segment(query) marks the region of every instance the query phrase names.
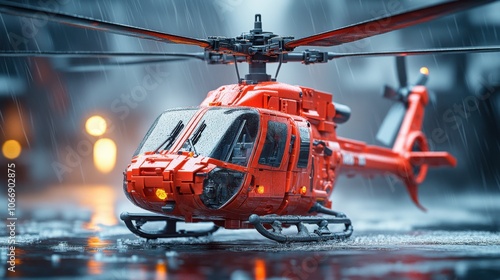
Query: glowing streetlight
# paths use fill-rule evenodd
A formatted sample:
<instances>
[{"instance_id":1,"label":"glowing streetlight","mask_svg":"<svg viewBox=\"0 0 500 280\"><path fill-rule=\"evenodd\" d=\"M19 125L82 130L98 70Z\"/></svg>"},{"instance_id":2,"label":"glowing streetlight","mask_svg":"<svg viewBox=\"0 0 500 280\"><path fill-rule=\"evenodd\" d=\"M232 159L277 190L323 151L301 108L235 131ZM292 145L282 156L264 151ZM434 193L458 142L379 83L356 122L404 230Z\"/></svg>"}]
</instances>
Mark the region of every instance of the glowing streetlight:
<instances>
[{"instance_id":1,"label":"glowing streetlight","mask_svg":"<svg viewBox=\"0 0 500 280\"><path fill-rule=\"evenodd\" d=\"M103 173L108 173L112 171L115 166L116 162L117 152L117 148L115 142L112 140L107 138L103 138L96 141L94 145L93 152L93 156L94 164L99 171Z\"/></svg>"},{"instance_id":2,"label":"glowing streetlight","mask_svg":"<svg viewBox=\"0 0 500 280\"><path fill-rule=\"evenodd\" d=\"M104 134L106 132L107 126L106 120L102 117L98 115L94 115L96 116L91 116L86 122L85 126L87 133L88 133L93 136L100 136Z\"/></svg>"},{"instance_id":3,"label":"glowing streetlight","mask_svg":"<svg viewBox=\"0 0 500 280\"><path fill-rule=\"evenodd\" d=\"M20 154L22 150L20 143L16 140L8 140L6 141L5 141L2 147L2 152L5 158L10 159L16 159Z\"/></svg>"}]
</instances>

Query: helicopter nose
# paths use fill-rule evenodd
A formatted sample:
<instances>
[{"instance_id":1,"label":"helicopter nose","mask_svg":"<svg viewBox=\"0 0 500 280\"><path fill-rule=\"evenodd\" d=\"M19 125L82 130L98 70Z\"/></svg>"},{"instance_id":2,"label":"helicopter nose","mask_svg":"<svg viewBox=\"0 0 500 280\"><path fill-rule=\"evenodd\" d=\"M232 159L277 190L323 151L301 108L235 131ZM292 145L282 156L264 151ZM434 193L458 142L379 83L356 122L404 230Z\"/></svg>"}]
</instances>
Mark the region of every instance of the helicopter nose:
<instances>
[{"instance_id":1,"label":"helicopter nose","mask_svg":"<svg viewBox=\"0 0 500 280\"><path fill-rule=\"evenodd\" d=\"M215 166L208 164L207 159L200 157L193 157L188 154L172 155L163 155L155 154L142 156L134 159L127 170L126 179L126 192L132 202L141 207L150 210L161 213L169 212L175 212L175 205L182 196L199 195L203 193L203 183L207 175Z\"/></svg>"}]
</instances>

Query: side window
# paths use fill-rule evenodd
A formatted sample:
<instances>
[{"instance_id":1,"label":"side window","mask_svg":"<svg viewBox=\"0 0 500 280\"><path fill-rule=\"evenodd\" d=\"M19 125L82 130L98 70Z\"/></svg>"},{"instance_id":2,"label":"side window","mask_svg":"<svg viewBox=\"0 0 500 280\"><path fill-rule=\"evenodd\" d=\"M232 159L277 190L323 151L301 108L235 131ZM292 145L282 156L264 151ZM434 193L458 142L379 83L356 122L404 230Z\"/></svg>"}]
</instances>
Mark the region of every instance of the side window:
<instances>
[{"instance_id":1,"label":"side window","mask_svg":"<svg viewBox=\"0 0 500 280\"><path fill-rule=\"evenodd\" d=\"M300 147L299 156L297 164L298 169L299 168L306 168L308 164L310 149L310 133L308 128L306 127L299 127L300 137Z\"/></svg>"},{"instance_id":2,"label":"side window","mask_svg":"<svg viewBox=\"0 0 500 280\"><path fill-rule=\"evenodd\" d=\"M255 131L257 131L257 127L253 125L248 125L248 121L244 126L237 139L235 139L236 141L231 152L228 162L244 166L246 166L250 157L251 152L252 152L255 139Z\"/></svg>"},{"instance_id":3,"label":"side window","mask_svg":"<svg viewBox=\"0 0 500 280\"><path fill-rule=\"evenodd\" d=\"M274 167L280 167L285 148L287 137L287 124L273 121L268 121L267 131L266 135L266 139L258 162L260 164L268 165Z\"/></svg>"},{"instance_id":4,"label":"side window","mask_svg":"<svg viewBox=\"0 0 500 280\"><path fill-rule=\"evenodd\" d=\"M258 129L259 122L258 115L252 114L248 114L241 117L232 125L238 128L237 132L232 135L233 139L231 139L231 145L227 147L230 149L229 153L225 159L222 160L232 163L244 166L246 166L250 157L254 144Z\"/></svg>"}]
</instances>

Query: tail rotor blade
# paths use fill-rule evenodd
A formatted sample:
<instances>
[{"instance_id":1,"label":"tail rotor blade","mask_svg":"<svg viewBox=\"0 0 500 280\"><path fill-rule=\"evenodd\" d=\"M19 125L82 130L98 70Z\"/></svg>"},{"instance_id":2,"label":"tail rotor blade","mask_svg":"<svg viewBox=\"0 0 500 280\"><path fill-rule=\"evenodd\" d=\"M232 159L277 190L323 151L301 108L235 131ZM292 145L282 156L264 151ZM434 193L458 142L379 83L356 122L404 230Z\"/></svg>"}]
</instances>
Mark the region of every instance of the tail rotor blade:
<instances>
[{"instance_id":1,"label":"tail rotor blade","mask_svg":"<svg viewBox=\"0 0 500 280\"><path fill-rule=\"evenodd\" d=\"M400 97L397 91L391 87L387 85L384 86L383 97L385 98L397 101L401 98Z\"/></svg>"},{"instance_id":2,"label":"tail rotor blade","mask_svg":"<svg viewBox=\"0 0 500 280\"><path fill-rule=\"evenodd\" d=\"M386 116L376 136L377 140L387 146L391 146L393 144L405 115L406 111L405 105L401 102L397 102L391 107Z\"/></svg>"},{"instance_id":3,"label":"tail rotor blade","mask_svg":"<svg viewBox=\"0 0 500 280\"><path fill-rule=\"evenodd\" d=\"M438 104L438 99L435 91L428 91L430 102L433 106L437 106Z\"/></svg>"},{"instance_id":4,"label":"tail rotor blade","mask_svg":"<svg viewBox=\"0 0 500 280\"><path fill-rule=\"evenodd\" d=\"M396 62L397 72L399 83L401 88L406 87L407 87L408 83L407 82L406 63L405 57L403 56L397 56L396 58Z\"/></svg>"}]
</instances>

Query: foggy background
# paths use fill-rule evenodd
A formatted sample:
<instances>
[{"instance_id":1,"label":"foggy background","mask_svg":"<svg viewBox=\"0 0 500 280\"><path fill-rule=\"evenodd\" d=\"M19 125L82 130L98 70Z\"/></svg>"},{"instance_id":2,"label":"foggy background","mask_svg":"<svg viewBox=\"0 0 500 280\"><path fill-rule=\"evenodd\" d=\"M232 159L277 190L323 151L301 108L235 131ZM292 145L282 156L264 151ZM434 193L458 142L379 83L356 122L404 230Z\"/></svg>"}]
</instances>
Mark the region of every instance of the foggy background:
<instances>
[{"instance_id":1,"label":"foggy background","mask_svg":"<svg viewBox=\"0 0 500 280\"><path fill-rule=\"evenodd\" d=\"M13 139L21 143L22 151L18 158L10 160L2 156L0 166L16 162L18 200L26 205L34 201L68 201L104 197L103 204L128 204L122 192L122 174L138 144L156 117L168 108L199 105L209 91L223 85L237 82L234 66L211 66L199 61L175 62L159 64L101 67L117 60L108 59L28 58L0 58L0 143ZM496 53L481 54L421 56L407 57L407 69L410 83L416 80L420 67L425 66L431 71L427 87L436 94L437 102L427 107L423 129L430 141L432 149L448 151L458 158L458 167L430 170L426 181L420 186L421 202L429 208L442 199L482 204L469 197L488 196L500 193L499 157L500 153L500 56ZM190 1L88 1L50 0L43 3L36 1L22 1L31 5L123 24L197 38L212 36L236 36L253 28L254 14L262 13L263 29L285 36L290 35L298 38L381 16L398 13L442 1L341 1L244 1L240 0ZM333 93L334 101L348 105L352 110L351 119L338 127L338 135L376 144L375 135L392 102L381 97L384 84L397 87L395 58L343 58L321 65L283 64L278 78L280 82L311 87ZM500 45L500 2L423 24L337 47L320 49L339 52L388 51L448 47ZM0 50L13 50L151 52L198 52L200 48L165 44L0 14ZM332 197L338 209L344 210L351 201L386 200L412 206L403 185L389 178L358 179L340 178ZM92 146L101 137L114 140L118 148L116 164L111 172L104 174L98 171L93 163ZM107 119L108 129L103 136L89 136L85 131L85 122L92 115L99 115ZM93 194L85 191L86 186L106 186ZM155 80L154 86L145 86L145 78ZM277 65L268 65L268 72L274 75ZM248 66L239 64L240 73L245 74ZM7 171L2 171L0 176L5 180Z\"/></svg>"}]
</instances>

